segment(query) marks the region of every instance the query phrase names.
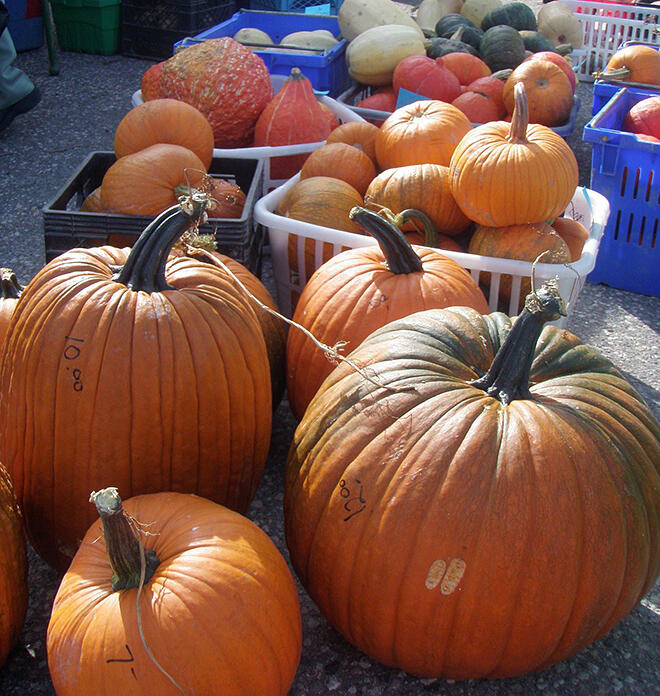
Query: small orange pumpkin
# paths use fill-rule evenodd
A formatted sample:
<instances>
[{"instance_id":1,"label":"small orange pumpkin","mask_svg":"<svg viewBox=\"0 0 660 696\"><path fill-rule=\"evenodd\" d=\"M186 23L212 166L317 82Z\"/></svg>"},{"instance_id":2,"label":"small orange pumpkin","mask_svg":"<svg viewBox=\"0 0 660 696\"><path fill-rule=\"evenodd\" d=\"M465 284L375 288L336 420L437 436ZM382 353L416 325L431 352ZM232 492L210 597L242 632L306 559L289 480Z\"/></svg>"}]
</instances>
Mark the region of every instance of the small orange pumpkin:
<instances>
[{"instance_id":1,"label":"small orange pumpkin","mask_svg":"<svg viewBox=\"0 0 660 696\"><path fill-rule=\"evenodd\" d=\"M449 69L458 79L461 85L465 86L480 78L490 76L492 71L485 62L480 58L474 55L463 52L452 52L443 55L441 58L443 65Z\"/></svg>"},{"instance_id":2,"label":"small orange pumpkin","mask_svg":"<svg viewBox=\"0 0 660 696\"><path fill-rule=\"evenodd\" d=\"M529 123L539 123L550 127L564 125L568 121L573 103L573 90L569 80L563 70L553 63L546 60L525 61L515 68L504 84L503 93L503 100L508 113L512 114L514 106L514 88L516 84L521 83L525 85L528 103Z\"/></svg>"},{"instance_id":3,"label":"small orange pumpkin","mask_svg":"<svg viewBox=\"0 0 660 696\"><path fill-rule=\"evenodd\" d=\"M589 237L589 231L580 222L568 217L560 216L554 219L551 226L562 238L566 243L569 249L571 258L571 262L577 261L581 256L584 245Z\"/></svg>"},{"instance_id":4,"label":"small orange pumpkin","mask_svg":"<svg viewBox=\"0 0 660 696\"><path fill-rule=\"evenodd\" d=\"M299 662L302 642L299 600L295 583L284 558L264 531L245 517L203 497L171 492L135 496L122 503L116 488L106 488L91 495L101 518L90 527L58 589L47 631L48 665L55 689L60 696L101 693L110 689L121 695L148 693L160 696L203 694L210 696L285 696L293 681ZM138 530L148 530L138 539ZM142 567L145 579L140 585Z\"/></svg>"},{"instance_id":5,"label":"small orange pumpkin","mask_svg":"<svg viewBox=\"0 0 660 696\"><path fill-rule=\"evenodd\" d=\"M300 174L301 179L317 176L325 176L338 178L352 185L363 196L372 179L376 176L376 169L373 161L362 149L340 142L326 143L310 154L303 164Z\"/></svg>"},{"instance_id":6,"label":"small orange pumpkin","mask_svg":"<svg viewBox=\"0 0 660 696\"><path fill-rule=\"evenodd\" d=\"M156 144L120 158L110 166L103 177L101 185L101 203L104 209L121 214L156 216L167 208L177 203L176 186L185 185L206 172L204 164L194 152L180 145L168 144Z\"/></svg>"},{"instance_id":7,"label":"small orange pumpkin","mask_svg":"<svg viewBox=\"0 0 660 696\"><path fill-rule=\"evenodd\" d=\"M533 262L542 254L544 255L538 260L543 263L567 263L571 261L571 253L567 244L557 232L548 224L541 222L533 224L514 225L500 228L478 225L471 235L468 249L469 253L490 257L512 259ZM502 275L500 279L499 292L500 299L508 302L511 296L512 283L510 275ZM531 289L530 279L523 279L521 283L519 311L523 306L525 298ZM488 286L490 282L490 272L481 272L479 278L480 284Z\"/></svg>"},{"instance_id":8,"label":"small orange pumpkin","mask_svg":"<svg viewBox=\"0 0 660 696\"><path fill-rule=\"evenodd\" d=\"M463 138L452 156L450 166L450 182L452 193L457 203L467 217L482 225L500 227L552 219L564 211L574 195L579 177L577 160L569 145L551 128L538 124L528 124L527 102L524 83L519 81L514 88L515 106L510 125L502 121L493 122L476 127Z\"/></svg>"},{"instance_id":9,"label":"small orange pumpkin","mask_svg":"<svg viewBox=\"0 0 660 696\"><path fill-rule=\"evenodd\" d=\"M429 163L448 165L455 148L472 126L467 117L456 106L437 100L420 100L396 109L382 124L375 141L377 162L380 168L385 169L407 165Z\"/></svg>"},{"instance_id":10,"label":"small orange pumpkin","mask_svg":"<svg viewBox=\"0 0 660 696\"><path fill-rule=\"evenodd\" d=\"M397 214L407 209L420 210L428 215L437 231L448 236L454 236L466 229L470 222L458 206L451 192L448 167L436 164L415 164L387 169L377 175L369 185L365 194L365 206L374 209L379 205ZM405 232L415 228L409 225L401 227Z\"/></svg>"},{"instance_id":11,"label":"small orange pumpkin","mask_svg":"<svg viewBox=\"0 0 660 696\"><path fill-rule=\"evenodd\" d=\"M213 131L207 118L195 107L176 99L152 99L136 106L125 114L117 126L114 136L114 149L117 159L157 143L169 143L183 146L193 151L203 163L205 170L209 168L213 157L214 141Z\"/></svg>"},{"instance_id":12,"label":"small orange pumpkin","mask_svg":"<svg viewBox=\"0 0 660 696\"><path fill-rule=\"evenodd\" d=\"M379 128L373 124L366 121L348 121L341 124L332 130L326 139L326 143L330 143L343 142L349 145L362 149L372 160L376 165L375 140Z\"/></svg>"},{"instance_id":13,"label":"small orange pumpkin","mask_svg":"<svg viewBox=\"0 0 660 696\"><path fill-rule=\"evenodd\" d=\"M660 84L660 51L650 46L632 44L616 51L609 60L605 71L599 77L631 82L638 82L656 85Z\"/></svg>"},{"instance_id":14,"label":"small orange pumpkin","mask_svg":"<svg viewBox=\"0 0 660 696\"><path fill-rule=\"evenodd\" d=\"M349 212L354 206L363 204L363 197L355 188L346 182L336 178L324 176L317 176L299 180L290 188L282 198L277 209L277 214L313 224L358 234L362 233L361 227L349 217Z\"/></svg>"}]
</instances>

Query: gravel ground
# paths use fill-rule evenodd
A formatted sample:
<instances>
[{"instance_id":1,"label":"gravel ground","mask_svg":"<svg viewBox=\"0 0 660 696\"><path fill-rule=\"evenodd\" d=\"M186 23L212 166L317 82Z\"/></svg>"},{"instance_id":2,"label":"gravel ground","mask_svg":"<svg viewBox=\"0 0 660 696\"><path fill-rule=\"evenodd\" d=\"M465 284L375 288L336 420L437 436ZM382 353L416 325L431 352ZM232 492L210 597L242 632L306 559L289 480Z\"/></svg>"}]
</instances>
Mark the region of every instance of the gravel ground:
<instances>
[{"instance_id":1,"label":"gravel ground","mask_svg":"<svg viewBox=\"0 0 660 696\"><path fill-rule=\"evenodd\" d=\"M49 76L46 48L20 54L18 62L42 89L43 101L36 110L17 119L9 130L0 135L0 153L3 175L0 179L0 194L5 212L5 228L0 240L0 264L12 267L25 284L44 263L41 211L90 151L111 149L113 131L130 104L130 97L149 62L117 56L104 57L60 52L61 75ZM456 696L499 696L540 693L556 696L651 696L660 692L660 582L642 603L608 635L577 656L543 672L514 679L457 681L416 679L400 671L384 668L351 646L329 626L301 587L300 594L303 618L304 644L302 659L290 696L341 694L345 696L418 696L425 694ZM598 348L619 366L660 418L660 299L587 283L568 327L585 341ZM45 635L50 609L60 577L30 551L30 607L21 640L0 670L0 692L1 696L53 695L46 662ZM276 411L271 448L265 475L248 515L272 537L286 558L282 514L282 470L295 423L285 400ZM591 108L590 85L581 84L578 91L583 103L576 129L569 140L580 162L581 184L589 184L590 151L581 140L581 130ZM265 258L264 279L269 280L269 260Z\"/></svg>"}]
</instances>

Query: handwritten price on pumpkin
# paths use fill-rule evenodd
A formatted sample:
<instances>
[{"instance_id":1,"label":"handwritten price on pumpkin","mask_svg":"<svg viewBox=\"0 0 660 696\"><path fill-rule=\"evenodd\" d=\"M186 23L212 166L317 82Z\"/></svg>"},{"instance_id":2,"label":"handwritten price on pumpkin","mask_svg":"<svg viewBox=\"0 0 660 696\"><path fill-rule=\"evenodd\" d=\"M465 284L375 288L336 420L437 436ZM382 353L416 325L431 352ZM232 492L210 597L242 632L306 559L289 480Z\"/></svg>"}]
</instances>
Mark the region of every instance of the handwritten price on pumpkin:
<instances>
[{"instance_id":1,"label":"handwritten price on pumpkin","mask_svg":"<svg viewBox=\"0 0 660 696\"><path fill-rule=\"evenodd\" d=\"M68 361L75 361L81 356L81 346L75 345L84 343L83 339L66 336L65 338L67 342L64 349L63 354L64 359ZM73 390L79 392L83 390L82 375L82 371L75 366L72 371L73 383ZM71 368L68 367L65 369L69 370Z\"/></svg>"}]
</instances>

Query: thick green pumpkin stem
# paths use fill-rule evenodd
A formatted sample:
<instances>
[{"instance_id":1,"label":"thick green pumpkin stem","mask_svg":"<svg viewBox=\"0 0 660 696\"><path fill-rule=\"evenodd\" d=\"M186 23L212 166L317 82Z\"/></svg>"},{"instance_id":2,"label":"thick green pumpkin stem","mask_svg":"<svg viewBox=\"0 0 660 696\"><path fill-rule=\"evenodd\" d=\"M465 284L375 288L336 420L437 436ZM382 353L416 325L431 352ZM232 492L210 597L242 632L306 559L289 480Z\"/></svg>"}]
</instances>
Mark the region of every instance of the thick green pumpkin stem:
<instances>
[{"instance_id":1,"label":"thick green pumpkin stem","mask_svg":"<svg viewBox=\"0 0 660 696\"><path fill-rule=\"evenodd\" d=\"M349 217L355 220L367 230L371 235L375 237L387 262L390 271L396 274L404 274L422 271L422 262L404 235L397 226L377 213L355 205L349 212Z\"/></svg>"},{"instance_id":2,"label":"thick green pumpkin stem","mask_svg":"<svg viewBox=\"0 0 660 696\"><path fill-rule=\"evenodd\" d=\"M19 283L15 274L10 268L0 268L0 299L18 299L20 296L23 289Z\"/></svg>"},{"instance_id":3,"label":"thick green pumpkin stem","mask_svg":"<svg viewBox=\"0 0 660 696\"><path fill-rule=\"evenodd\" d=\"M529 294L526 299L524 308L513 325L511 330L495 356L490 368L484 376L470 383L474 386L482 389L487 393L505 404L517 399L532 399L529 387L529 376L535 352L536 345L545 323L566 315L565 303L559 294L556 280L546 281L540 289Z\"/></svg>"},{"instance_id":4,"label":"thick green pumpkin stem","mask_svg":"<svg viewBox=\"0 0 660 696\"><path fill-rule=\"evenodd\" d=\"M125 589L136 588L140 585L141 571L143 560L145 565L144 584L148 581L159 564L159 560L153 551L143 552L138 534L123 509L121 499L116 488L110 487L92 493L89 500L95 504L103 524L106 549L113 572L112 587L114 591Z\"/></svg>"},{"instance_id":5,"label":"thick green pumpkin stem","mask_svg":"<svg viewBox=\"0 0 660 696\"><path fill-rule=\"evenodd\" d=\"M597 72L593 73L593 77L598 79L622 81L626 81L629 79L632 72L630 68L624 66L602 72Z\"/></svg>"},{"instance_id":6,"label":"thick green pumpkin stem","mask_svg":"<svg viewBox=\"0 0 660 696\"><path fill-rule=\"evenodd\" d=\"M141 234L133 247L125 264L114 274L113 279L136 291L154 292L173 289L165 280L165 267L171 248L186 230L198 224L203 218L208 198L205 194L193 192L186 200L165 210L148 225Z\"/></svg>"},{"instance_id":7,"label":"thick green pumpkin stem","mask_svg":"<svg viewBox=\"0 0 660 696\"><path fill-rule=\"evenodd\" d=\"M511 120L511 125L506 140L511 143L518 144L523 144L528 142L527 137L527 129L529 122L529 110L527 97L525 87L522 82L517 82L514 87L514 107Z\"/></svg>"}]
</instances>

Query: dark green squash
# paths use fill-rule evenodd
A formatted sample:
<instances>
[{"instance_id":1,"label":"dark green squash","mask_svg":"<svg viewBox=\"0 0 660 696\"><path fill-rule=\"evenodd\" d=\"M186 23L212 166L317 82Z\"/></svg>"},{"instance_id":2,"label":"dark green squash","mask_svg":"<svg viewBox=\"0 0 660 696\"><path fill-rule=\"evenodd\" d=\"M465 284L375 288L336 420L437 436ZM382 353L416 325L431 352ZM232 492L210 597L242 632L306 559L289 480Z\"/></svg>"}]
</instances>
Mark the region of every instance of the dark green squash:
<instances>
[{"instance_id":1,"label":"dark green squash","mask_svg":"<svg viewBox=\"0 0 660 696\"><path fill-rule=\"evenodd\" d=\"M439 19L435 26L435 31L438 36L441 36L447 34L451 35L457 30L459 26L465 26L480 31L480 27L479 27L469 19L458 13L450 13Z\"/></svg>"},{"instance_id":2,"label":"dark green squash","mask_svg":"<svg viewBox=\"0 0 660 696\"><path fill-rule=\"evenodd\" d=\"M470 45L478 51L481 39L483 35L483 31L477 27L464 25L457 28L456 32L446 32L439 36L443 38L451 38L460 31L460 41L461 41Z\"/></svg>"},{"instance_id":3,"label":"dark green squash","mask_svg":"<svg viewBox=\"0 0 660 696\"><path fill-rule=\"evenodd\" d=\"M479 57L478 49L470 44L465 42L461 38L465 27L459 27L450 38L436 37L425 42L427 56L434 59L439 58L449 53L456 52L467 53Z\"/></svg>"},{"instance_id":4,"label":"dark green squash","mask_svg":"<svg viewBox=\"0 0 660 696\"><path fill-rule=\"evenodd\" d=\"M507 25L498 25L485 31L480 44L479 52L480 56L493 72L509 68L514 69L526 58L526 49L520 33L515 29Z\"/></svg>"},{"instance_id":5,"label":"dark green squash","mask_svg":"<svg viewBox=\"0 0 660 696\"><path fill-rule=\"evenodd\" d=\"M537 31L527 30L520 30L519 32L523 40L525 48L533 53L544 51L551 51L556 53L560 53L551 41Z\"/></svg>"},{"instance_id":6,"label":"dark green squash","mask_svg":"<svg viewBox=\"0 0 660 696\"><path fill-rule=\"evenodd\" d=\"M507 25L519 30L537 30L537 20L534 12L527 4L517 1L513 2L507 2L501 6L492 10L486 14L482 21L481 26L482 30L486 31L492 27L499 25Z\"/></svg>"}]
</instances>

